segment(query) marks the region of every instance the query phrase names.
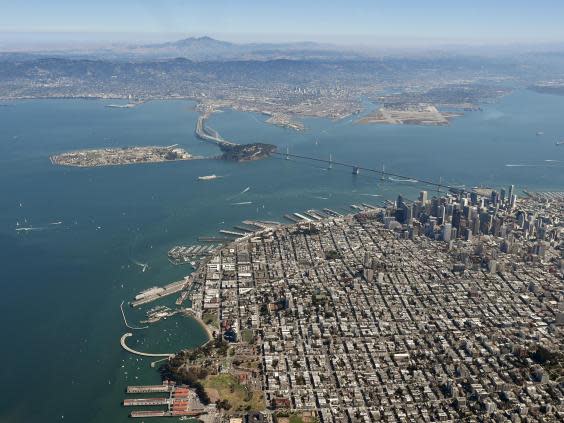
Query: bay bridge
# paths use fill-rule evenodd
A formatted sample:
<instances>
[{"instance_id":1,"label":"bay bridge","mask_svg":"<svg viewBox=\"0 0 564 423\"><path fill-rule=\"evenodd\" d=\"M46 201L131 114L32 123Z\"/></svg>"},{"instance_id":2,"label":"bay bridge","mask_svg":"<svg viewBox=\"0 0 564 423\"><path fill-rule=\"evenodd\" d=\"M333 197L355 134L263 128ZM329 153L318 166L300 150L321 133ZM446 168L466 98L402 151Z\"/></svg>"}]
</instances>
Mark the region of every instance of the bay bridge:
<instances>
[{"instance_id":1,"label":"bay bridge","mask_svg":"<svg viewBox=\"0 0 564 423\"><path fill-rule=\"evenodd\" d=\"M438 190L443 189L455 193L463 193L468 191L461 187L448 185L441 181L437 182L425 179L389 172L382 168L381 170L333 160L332 155L329 156L329 159L325 159L308 156L288 153L288 149L285 153L275 152L271 154L284 157L287 160L291 158L294 158L324 163L328 164L328 169L332 169L333 165L351 168L354 175L358 175L361 170L379 175L383 178L387 176L401 179L397 182L414 182L435 187Z\"/></svg>"}]
</instances>

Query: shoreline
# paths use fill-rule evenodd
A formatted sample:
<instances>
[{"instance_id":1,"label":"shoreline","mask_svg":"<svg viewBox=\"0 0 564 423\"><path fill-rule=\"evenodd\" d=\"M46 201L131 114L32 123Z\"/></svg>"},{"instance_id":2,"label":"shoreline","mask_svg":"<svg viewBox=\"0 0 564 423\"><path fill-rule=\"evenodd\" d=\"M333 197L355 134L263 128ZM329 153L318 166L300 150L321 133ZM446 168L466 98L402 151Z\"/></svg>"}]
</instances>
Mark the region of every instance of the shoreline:
<instances>
[{"instance_id":1,"label":"shoreline","mask_svg":"<svg viewBox=\"0 0 564 423\"><path fill-rule=\"evenodd\" d=\"M82 165L74 164L58 163L54 161L50 156L49 159L54 166L64 167L71 168L98 168L102 167L123 166L133 165L152 164L157 164L179 162L185 161L200 160L206 160L215 159L215 157L204 157L197 156L192 158L168 160L156 161L133 162L125 163L111 163L96 165Z\"/></svg>"},{"instance_id":2,"label":"shoreline","mask_svg":"<svg viewBox=\"0 0 564 423\"><path fill-rule=\"evenodd\" d=\"M204 346L214 339L213 335L213 331L211 331L210 327L207 325L205 323L201 318L196 315L197 314L193 311L189 313L191 318L192 318L203 328L206 333L208 337L208 340L199 346L200 347Z\"/></svg>"}]
</instances>

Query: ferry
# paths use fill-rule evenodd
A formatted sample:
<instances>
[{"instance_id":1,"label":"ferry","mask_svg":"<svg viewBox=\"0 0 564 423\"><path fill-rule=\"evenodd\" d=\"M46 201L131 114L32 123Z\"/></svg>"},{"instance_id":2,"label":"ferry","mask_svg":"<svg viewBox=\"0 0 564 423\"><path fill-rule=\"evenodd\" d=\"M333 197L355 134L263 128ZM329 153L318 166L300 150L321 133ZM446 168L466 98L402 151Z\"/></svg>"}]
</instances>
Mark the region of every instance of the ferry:
<instances>
[{"instance_id":1,"label":"ferry","mask_svg":"<svg viewBox=\"0 0 564 423\"><path fill-rule=\"evenodd\" d=\"M199 175L198 180L207 181L207 180L211 180L219 178L219 176L212 174L213 175L200 176Z\"/></svg>"}]
</instances>

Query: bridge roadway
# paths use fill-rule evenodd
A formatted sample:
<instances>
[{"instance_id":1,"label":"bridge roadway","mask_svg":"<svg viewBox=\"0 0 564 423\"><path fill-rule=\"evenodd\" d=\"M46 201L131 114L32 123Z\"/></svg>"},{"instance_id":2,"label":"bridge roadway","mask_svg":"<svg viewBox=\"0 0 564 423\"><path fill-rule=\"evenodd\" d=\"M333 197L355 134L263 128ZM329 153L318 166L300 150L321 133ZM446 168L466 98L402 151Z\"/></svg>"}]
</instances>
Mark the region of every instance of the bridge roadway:
<instances>
[{"instance_id":1,"label":"bridge roadway","mask_svg":"<svg viewBox=\"0 0 564 423\"><path fill-rule=\"evenodd\" d=\"M458 192L466 192L465 189L423 179L387 172L383 170L368 168L347 163L324 159L317 158L306 156L279 152L275 152L271 154L285 157L286 158L290 157L326 163L332 165L338 165L351 168L354 170L362 170L378 174L382 176L389 176L406 180L410 180L419 183L445 189Z\"/></svg>"},{"instance_id":2,"label":"bridge roadway","mask_svg":"<svg viewBox=\"0 0 564 423\"><path fill-rule=\"evenodd\" d=\"M133 334L131 333L126 333L120 338L120 343L123 349L133 354L146 357L172 357L176 354L164 353L146 353L137 351L127 346L125 340L129 337L133 336Z\"/></svg>"},{"instance_id":3,"label":"bridge roadway","mask_svg":"<svg viewBox=\"0 0 564 423\"><path fill-rule=\"evenodd\" d=\"M219 145L230 146L234 146L238 144L223 139L219 134L219 133L211 128L206 128L205 123L206 117L207 116L203 115L198 117L195 132L198 137L204 140L208 141L213 142Z\"/></svg>"}]
</instances>

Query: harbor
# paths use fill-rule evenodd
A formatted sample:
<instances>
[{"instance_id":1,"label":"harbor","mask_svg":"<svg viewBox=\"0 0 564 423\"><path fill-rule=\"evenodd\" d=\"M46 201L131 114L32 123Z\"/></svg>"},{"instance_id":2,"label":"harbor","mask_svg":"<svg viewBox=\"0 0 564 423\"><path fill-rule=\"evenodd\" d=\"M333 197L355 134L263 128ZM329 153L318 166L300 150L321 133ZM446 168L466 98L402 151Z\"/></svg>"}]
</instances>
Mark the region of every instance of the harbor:
<instances>
[{"instance_id":1,"label":"harbor","mask_svg":"<svg viewBox=\"0 0 564 423\"><path fill-rule=\"evenodd\" d=\"M122 403L123 407L130 407L165 406L165 409L137 410L131 411L129 415L133 418L169 417L197 416L206 413L206 409L198 399L194 391L183 385L177 385L173 382L165 381L160 385L127 386L126 391L127 394L156 394L154 393L168 394L168 396L144 398L136 398L124 399Z\"/></svg>"},{"instance_id":2,"label":"harbor","mask_svg":"<svg viewBox=\"0 0 564 423\"><path fill-rule=\"evenodd\" d=\"M172 264L177 265L185 264L189 263L195 265L195 260L211 254L221 245L214 244L208 245L197 245L186 245L188 246L180 245L176 246L170 249L167 254L169 260Z\"/></svg>"}]
</instances>

